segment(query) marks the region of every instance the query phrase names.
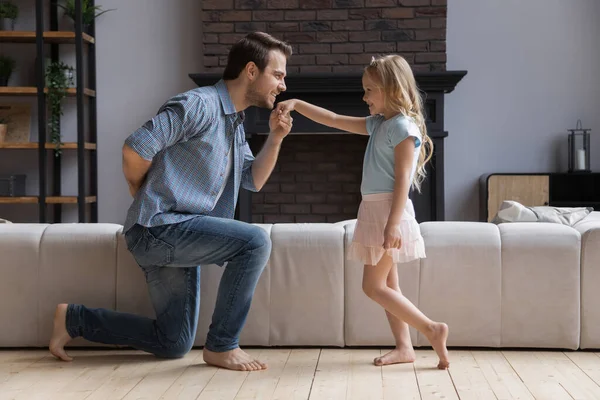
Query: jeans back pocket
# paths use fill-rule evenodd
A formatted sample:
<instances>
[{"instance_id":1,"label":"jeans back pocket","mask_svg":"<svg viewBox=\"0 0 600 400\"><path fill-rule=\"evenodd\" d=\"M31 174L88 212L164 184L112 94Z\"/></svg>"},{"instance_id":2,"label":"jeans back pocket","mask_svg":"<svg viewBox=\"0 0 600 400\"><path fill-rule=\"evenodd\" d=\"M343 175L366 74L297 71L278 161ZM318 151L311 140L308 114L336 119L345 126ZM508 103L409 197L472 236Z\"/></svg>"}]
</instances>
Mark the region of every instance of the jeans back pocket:
<instances>
[{"instance_id":1,"label":"jeans back pocket","mask_svg":"<svg viewBox=\"0 0 600 400\"><path fill-rule=\"evenodd\" d=\"M165 266L169 264L173 261L174 247L170 244L156 237L151 231L152 228L143 228L139 242L131 251L138 264L143 267L154 266Z\"/></svg>"}]
</instances>

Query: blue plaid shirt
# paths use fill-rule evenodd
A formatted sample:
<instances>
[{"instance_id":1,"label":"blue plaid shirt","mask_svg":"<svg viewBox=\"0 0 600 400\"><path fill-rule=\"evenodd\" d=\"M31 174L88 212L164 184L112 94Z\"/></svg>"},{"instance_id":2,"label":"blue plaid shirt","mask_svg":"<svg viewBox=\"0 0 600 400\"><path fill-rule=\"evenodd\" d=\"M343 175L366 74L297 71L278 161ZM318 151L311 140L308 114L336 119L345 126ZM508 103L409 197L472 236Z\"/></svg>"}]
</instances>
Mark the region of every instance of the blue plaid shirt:
<instances>
[{"instance_id":1,"label":"blue plaid shirt","mask_svg":"<svg viewBox=\"0 0 600 400\"><path fill-rule=\"evenodd\" d=\"M197 88L173 97L162 106L156 116L130 135L124 142L145 159L153 160L146 177L129 209L124 227L125 232L136 223L147 227L181 222L199 215L207 215L233 219L240 186L248 190L256 192L251 170L254 157L246 141L243 125L244 112L236 112L224 82L221 80L213 86ZM225 173L230 150L233 151L232 171L227 182ZM217 198L222 186L226 185L221 196Z\"/></svg>"}]
</instances>

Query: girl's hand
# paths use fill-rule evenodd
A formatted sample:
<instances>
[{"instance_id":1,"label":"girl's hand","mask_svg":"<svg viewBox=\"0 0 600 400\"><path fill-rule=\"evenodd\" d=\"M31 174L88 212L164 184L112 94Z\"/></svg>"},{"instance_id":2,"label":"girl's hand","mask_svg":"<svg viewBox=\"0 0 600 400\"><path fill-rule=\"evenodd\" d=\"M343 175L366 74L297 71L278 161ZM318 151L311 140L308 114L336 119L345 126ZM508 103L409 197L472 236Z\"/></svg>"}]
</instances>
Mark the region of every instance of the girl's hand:
<instances>
[{"instance_id":1,"label":"girl's hand","mask_svg":"<svg viewBox=\"0 0 600 400\"><path fill-rule=\"evenodd\" d=\"M400 249L402 244L401 232L399 224L387 224L384 231L384 241L383 246L385 250L389 249L394 248Z\"/></svg>"},{"instance_id":2,"label":"girl's hand","mask_svg":"<svg viewBox=\"0 0 600 400\"><path fill-rule=\"evenodd\" d=\"M280 111L285 115L289 115L292 110L293 112L296 106L297 102L297 100L295 99L292 99L284 101L278 103L276 107L276 111Z\"/></svg>"}]
</instances>

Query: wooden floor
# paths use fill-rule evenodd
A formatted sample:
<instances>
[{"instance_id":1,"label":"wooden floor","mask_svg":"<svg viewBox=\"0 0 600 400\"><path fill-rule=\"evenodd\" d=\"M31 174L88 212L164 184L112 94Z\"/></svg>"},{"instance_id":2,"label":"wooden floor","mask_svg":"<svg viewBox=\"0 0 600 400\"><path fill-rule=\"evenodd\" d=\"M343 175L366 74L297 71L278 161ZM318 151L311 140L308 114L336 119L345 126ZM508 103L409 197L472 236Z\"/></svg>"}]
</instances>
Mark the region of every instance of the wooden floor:
<instances>
[{"instance_id":1,"label":"wooden floor","mask_svg":"<svg viewBox=\"0 0 600 400\"><path fill-rule=\"evenodd\" d=\"M89 400L135 399L199 399L204 400L239 399L279 399L283 400L312 399L545 399L600 399L600 354L591 352L529 351L451 351L451 368L447 372L435 369L437 358L432 350L418 350L415 364L375 367L371 359L388 350L370 349L252 349L247 351L270 365L266 371L248 373L223 370L203 364L201 350L194 350L183 359L163 361L142 352L123 350L81 350L68 352L76 359L71 363L58 362L45 350L0 350L0 399Z\"/></svg>"}]
</instances>

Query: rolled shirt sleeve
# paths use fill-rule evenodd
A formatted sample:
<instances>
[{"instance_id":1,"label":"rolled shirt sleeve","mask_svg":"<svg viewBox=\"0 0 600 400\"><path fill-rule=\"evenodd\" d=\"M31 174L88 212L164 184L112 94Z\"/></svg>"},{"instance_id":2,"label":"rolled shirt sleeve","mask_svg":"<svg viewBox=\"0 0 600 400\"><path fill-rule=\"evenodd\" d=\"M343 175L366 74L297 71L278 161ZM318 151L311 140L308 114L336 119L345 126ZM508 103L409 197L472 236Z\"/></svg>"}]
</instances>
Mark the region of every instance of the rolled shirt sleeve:
<instances>
[{"instance_id":1,"label":"rolled shirt sleeve","mask_svg":"<svg viewBox=\"0 0 600 400\"><path fill-rule=\"evenodd\" d=\"M202 131L209 123L207 115L204 111L205 107L201 98L193 93L187 92L173 97L164 104L155 116L134 132L125 140L125 144L129 146L143 158L149 161L153 159L156 154L168 147L182 141L186 141Z\"/></svg>"}]
</instances>

